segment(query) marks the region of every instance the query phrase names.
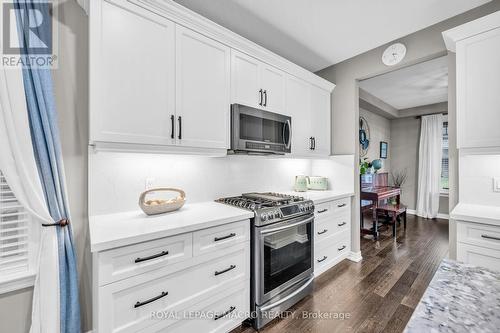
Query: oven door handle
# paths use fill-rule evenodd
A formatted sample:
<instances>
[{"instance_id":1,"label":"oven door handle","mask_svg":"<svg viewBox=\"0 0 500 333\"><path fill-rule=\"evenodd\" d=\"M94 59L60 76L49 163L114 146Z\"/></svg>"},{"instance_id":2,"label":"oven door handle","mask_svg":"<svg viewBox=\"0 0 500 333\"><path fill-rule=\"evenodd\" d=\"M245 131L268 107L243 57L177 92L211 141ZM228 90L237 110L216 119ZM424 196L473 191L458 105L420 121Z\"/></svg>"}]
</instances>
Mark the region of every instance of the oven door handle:
<instances>
[{"instance_id":1,"label":"oven door handle","mask_svg":"<svg viewBox=\"0 0 500 333\"><path fill-rule=\"evenodd\" d=\"M278 306L292 298L301 292L306 288L313 282L314 278L314 276L312 276L304 285L297 290L282 299L278 300L277 302L264 306L260 308L260 311L264 312L277 306Z\"/></svg>"},{"instance_id":2,"label":"oven door handle","mask_svg":"<svg viewBox=\"0 0 500 333\"><path fill-rule=\"evenodd\" d=\"M282 226L268 229L264 230L261 231L261 234L265 234L274 233L283 230L287 229L304 224L311 222L314 220L314 216L313 216L306 219L295 223L289 224Z\"/></svg>"}]
</instances>

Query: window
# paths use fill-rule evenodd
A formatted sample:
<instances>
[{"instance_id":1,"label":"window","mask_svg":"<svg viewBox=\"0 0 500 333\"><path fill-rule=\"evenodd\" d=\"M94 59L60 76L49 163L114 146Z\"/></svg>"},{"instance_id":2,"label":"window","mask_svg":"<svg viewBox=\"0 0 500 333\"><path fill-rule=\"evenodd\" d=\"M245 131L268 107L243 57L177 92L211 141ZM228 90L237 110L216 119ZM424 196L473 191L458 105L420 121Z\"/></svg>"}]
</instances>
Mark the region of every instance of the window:
<instances>
[{"instance_id":1,"label":"window","mask_svg":"<svg viewBox=\"0 0 500 333\"><path fill-rule=\"evenodd\" d=\"M442 152L441 175L441 193L448 193L449 189L449 155L448 126L448 122L444 120L443 127L443 131Z\"/></svg>"},{"instance_id":2,"label":"window","mask_svg":"<svg viewBox=\"0 0 500 333\"><path fill-rule=\"evenodd\" d=\"M0 292L7 292L32 285L33 283L35 256L37 250L35 241L35 227L31 224L29 215L15 197L4 176L0 170Z\"/></svg>"}]
</instances>

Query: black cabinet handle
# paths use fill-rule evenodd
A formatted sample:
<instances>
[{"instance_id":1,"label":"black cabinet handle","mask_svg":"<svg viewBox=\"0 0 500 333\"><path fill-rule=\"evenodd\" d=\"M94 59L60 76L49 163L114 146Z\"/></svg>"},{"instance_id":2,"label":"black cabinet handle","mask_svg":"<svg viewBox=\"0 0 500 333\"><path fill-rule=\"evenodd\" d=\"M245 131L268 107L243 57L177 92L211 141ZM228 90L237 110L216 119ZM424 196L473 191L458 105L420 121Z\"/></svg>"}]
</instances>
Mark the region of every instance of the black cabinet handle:
<instances>
[{"instance_id":1,"label":"black cabinet handle","mask_svg":"<svg viewBox=\"0 0 500 333\"><path fill-rule=\"evenodd\" d=\"M222 318L226 316L232 312L237 308L233 306L231 306L227 311L219 315L215 315L214 318L214 320L217 320Z\"/></svg>"},{"instance_id":2,"label":"black cabinet handle","mask_svg":"<svg viewBox=\"0 0 500 333\"><path fill-rule=\"evenodd\" d=\"M148 300L142 302L138 301L134 306L134 308L137 308L155 301L164 297L168 295L168 292L162 292L161 294Z\"/></svg>"},{"instance_id":3,"label":"black cabinet handle","mask_svg":"<svg viewBox=\"0 0 500 333\"><path fill-rule=\"evenodd\" d=\"M343 226L347 224L346 222L343 222L337 225L340 227Z\"/></svg>"},{"instance_id":4,"label":"black cabinet handle","mask_svg":"<svg viewBox=\"0 0 500 333\"><path fill-rule=\"evenodd\" d=\"M328 257L327 256L323 256L323 258L322 259L318 259L317 262L319 263L325 261Z\"/></svg>"},{"instance_id":5,"label":"black cabinet handle","mask_svg":"<svg viewBox=\"0 0 500 333\"><path fill-rule=\"evenodd\" d=\"M261 105L262 107L263 103L263 91L261 88L259 91L260 96L260 100L259 105Z\"/></svg>"},{"instance_id":6,"label":"black cabinet handle","mask_svg":"<svg viewBox=\"0 0 500 333\"><path fill-rule=\"evenodd\" d=\"M263 91L264 97L264 99L263 106L267 106L267 90L265 90Z\"/></svg>"},{"instance_id":7,"label":"black cabinet handle","mask_svg":"<svg viewBox=\"0 0 500 333\"><path fill-rule=\"evenodd\" d=\"M310 145L309 149L312 150L313 150L313 143L312 142L313 138L311 136L310 139Z\"/></svg>"},{"instance_id":8,"label":"black cabinet handle","mask_svg":"<svg viewBox=\"0 0 500 333\"><path fill-rule=\"evenodd\" d=\"M214 275L216 276L227 272L236 268L236 265L230 265L230 267L228 267L228 268L221 271L215 271Z\"/></svg>"},{"instance_id":9,"label":"black cabinet handle","mask_svg":"<svg viewBox=\"0 0 500 333\"><path fill-rule=\"evenodd\" d=\"M318 214L324 213L328 211L328 209L324 209L319 211L316 213L320 213Z\"/></svg>"},{"instance_id":10,"label":"black cabinet handle","mask_svg":"<svg viewBox=\"0 0 500 333\"><path fill-rule=\"evenodd\" d=\"M171 138L174 139L175 135L175 119L174 115L171 115Z\"/></svg>"},{"instance_id":11,"label":"black cabinet handle","mask_svg":"<svg viewBox=\"0 0 500 333\"><path fill-rule=\"evenodd\" d=\"M343 246L339 248L338 247L338 251L341 251L345 249L347 247L345 245Z\"/></svg>"},{"instance_id":12,"label":"black cabinet handle","mask_svg":"<svg viewBox=\"0 0 500 333\"><path fill-rule=\"evenodd\" d=\"M319 232L316 233L319 235L320 235L325 233L329 230L325 229L323 231Z\"/></svg>"},{"instance_id":13,"label":"black cabinet handle","mask_svg":"<svg viewBox=\"0 0 500 333\"><path fill-rule=\"evenodd\" d=\"M346 204L345 203L337 205L338 208L341 208L346 206Z\"/></svg>"},{"instance_id":14,"label":"black cabinet handle","mask_svg":"<svg viewBox=\"0 0 500 333\"><path fill-rule=\"evenodd\" d=\"M315 150L316 146L316 144L315 137L311 138L313 139L313 146L312 150Z\"/></svg>"},{"instance_id":15,"label":"black cabinet handle","mask_svg":"<svg viewBox=\"0 0 500 333\"><path fill-rule=\"evenodd\" d=\"M170 253L167 251L162 251L162 252L151 256L140 258L135 259L135 263L139 263L145 261L150 260L164 256L168 255Z\"/></svg>"},{"instance_id":16,"label":"black cabinet handle","mask_svg":"<svg viewBox=\"0 0 500 333\"><path fill-rule=\"evenodd\" d=\"M182 139L182 118L180 115L178 118L179 128L179 130L178 139Z\"/></svg>"},{"instance_id":17,"label":"black cabinet handle","mask_svg":"<svg viewBox=\"0 0 500 333\"><path fill-rule=\"evenodd\" d=\"M215 237L214 240L215 242L219 241L233 237L237 236L236 235L235 233L230 233L229 235L220 237Z\"/></svg>"},{"instance_id":18,"label":"black cabinet handle","mask_svg":"<svg viewBox=\"0 0 500 333\"><path fill-rule=\"evenodd\" d=\"M481 237L487 239L496 240L500 241L500 238L492 236L486 235L481 235Z\"/></svg>"}]
</instances>

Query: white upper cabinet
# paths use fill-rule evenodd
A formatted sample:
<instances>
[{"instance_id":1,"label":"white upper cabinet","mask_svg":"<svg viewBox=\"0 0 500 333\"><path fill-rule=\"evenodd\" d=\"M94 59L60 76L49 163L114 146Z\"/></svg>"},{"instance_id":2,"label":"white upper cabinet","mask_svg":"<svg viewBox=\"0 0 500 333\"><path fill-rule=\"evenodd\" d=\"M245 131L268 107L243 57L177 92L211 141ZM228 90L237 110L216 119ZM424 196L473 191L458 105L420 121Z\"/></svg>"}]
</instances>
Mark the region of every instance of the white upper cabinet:
<instances>
[{"instance_id":1,"label":"white upper cabinet","mask_svg":"<svg viewBox=\"0 0 500 333\"><path fill-rule=\"evenodd\" d=\"M263 105L264 109L274 112L279 113L286 113L285 104L285 89L286 75L284 72L266 64L261 65L261 84L263 91Z\"/></svg>"},{"instance_id":2,"label":"white upper cabinet","mask_svg":"<svg viewBox=\"0 0 500 333\"><path fill-rule=\"evenodd\" d=\"M311 112L310 89L310 84L307 82L292 76L288 76L286 83L286 90L287 110L292 119L291 123L292 133L292 140L291 144L292 150L292 154L299 156L309 155L312 154L312 148L313 146L311 130Z\"/></svg>"},{"instance_id":3,"label":"white upper cabinet","mask_svg":"<svg viewBox=\"0 0 500 333\"><path fill-rule=\"evenodd\" d=\"M483 148L500 147L500 42L500 12L496 12L447 31L443 33L447 48L451 51L456 51L456 63L457 81L456 85L457 107L457 142L458 148Z\"/></svg>"},{"instance_id":4,"label":"white upper cabinet","mask_svg":"<svg viewBox=\"0 0 500 333\"><path fill-rule=\"evenodd\" d=\"M292 116L292 154L299 156L308 156L325 157L329 156L331 152L330 133L330 93L303 80L290 75L287 79L286 84L286 98L287 112Z\"/></svg>"},{"instance_id":5,"label":"white upper cabinet","mask_svg":"<svg viewBox=\"0 0 500 333\"><path fill-rule=\"evenodd\" d=\"M231 81L232 85L232 102L258 108L260 108L263 100L262 88L260 86L260 62L256 59L242 53L233 50L231 51L232 57Z\"/></svg>"},{"instance_id":6,"label":"white upper cabinet","mask_svg":"<svg viewBox=\"0 0 500 333\"><path fill-rule=\"evenodd\" d=\"M285 113L285 72L264 63L243 53L233 50L232 55L232 102L278 113Z\"/></svg>"},{"instance_id":7,"label":"white upper cabinet","mask_svg":"<svg viewBox=\"0 0 500 333\"><path fill-rule=\"evenodd\" d=\"M229 134L230 88L230 49L226 46L184 27L176 26L176 33L176 138L180 145L192 147L229 148Z\"/></svg>"},{"instance_id":8,"label":"white upper cabinet","mask_svg":"<svg viewBox=\"0 0 500 333\"><path fill-rule=\"evenodd\" d=\"M331 153L331 139L330 135L331 121L330 114L331 116L331 96L330 92L317 87L311 84L311 134L313 137L313 148L312 153L316 155L325 156L329 156Z\"/></svg>"},{"instance_id":9,"label":"white upper cabinet","mask_svg":"<svg viewBox=\"0 0 500 333\"><path fill-rule=\"evenodd\" d=\"M169 145L174 143L171 137L172 132L170 116L175 112L175 40L174 23L130 4L126 2L118 3L105 1L95 7L93 22L91 29L91 71L90 140L108 142Z\"/></svg>"}]
</instances>

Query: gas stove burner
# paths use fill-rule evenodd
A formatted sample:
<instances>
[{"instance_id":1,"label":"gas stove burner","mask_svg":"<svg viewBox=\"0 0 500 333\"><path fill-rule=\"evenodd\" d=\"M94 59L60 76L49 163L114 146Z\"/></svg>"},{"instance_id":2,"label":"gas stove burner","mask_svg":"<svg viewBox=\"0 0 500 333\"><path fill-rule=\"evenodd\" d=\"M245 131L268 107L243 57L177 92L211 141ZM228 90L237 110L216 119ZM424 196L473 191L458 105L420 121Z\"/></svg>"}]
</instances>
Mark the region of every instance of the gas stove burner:
<instances>
[{"instance_id":1,"label":"gas stove burner","mask_svg":"<svg viewBox=\"0 0 500 333\"><path fill-rule=\"evenodd\" d=\"M252 211L255 213L254 224L260 226L270 224L306 214L312 214L314 210L314 206L312 201L299 196L271 192L261 193L251 192L253 193L246 193L240 196L219 199L215 201L222 203Z\"/></svg>"}]
</instances>

